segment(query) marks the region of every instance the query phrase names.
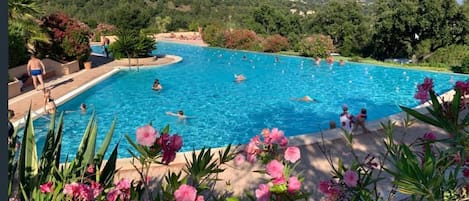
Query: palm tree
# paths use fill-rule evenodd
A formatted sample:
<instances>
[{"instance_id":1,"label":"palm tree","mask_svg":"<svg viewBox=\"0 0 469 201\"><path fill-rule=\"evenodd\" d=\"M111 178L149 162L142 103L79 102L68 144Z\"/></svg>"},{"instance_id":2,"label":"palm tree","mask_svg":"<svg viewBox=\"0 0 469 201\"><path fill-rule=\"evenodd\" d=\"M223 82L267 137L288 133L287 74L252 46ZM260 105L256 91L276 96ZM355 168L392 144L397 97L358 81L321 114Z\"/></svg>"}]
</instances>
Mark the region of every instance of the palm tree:
<instances>
[{"instance_id":1,"label":"palm tree","mask_svg":"<svg viewBox=\"0 0 469 201\"><path fill-rule=\"evenodd\" d=\"M15 32L15 34L19 34L23 38L24 38L29 50L34 52L34 44L37 42L42 42L49 43L50 40L46 33L40 28L35 17L42 13L35 1L31 0L8 0L8 27L9 33Z\"/></svg>"}]
</instances>

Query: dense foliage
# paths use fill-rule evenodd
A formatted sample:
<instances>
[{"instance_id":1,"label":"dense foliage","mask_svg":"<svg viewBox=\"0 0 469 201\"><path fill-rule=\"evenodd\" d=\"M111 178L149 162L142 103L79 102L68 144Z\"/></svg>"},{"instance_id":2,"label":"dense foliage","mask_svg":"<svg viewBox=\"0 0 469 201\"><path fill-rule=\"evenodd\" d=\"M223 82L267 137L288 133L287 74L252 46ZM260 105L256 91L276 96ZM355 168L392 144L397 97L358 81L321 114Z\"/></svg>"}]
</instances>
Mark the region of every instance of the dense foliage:
<instances>
[{"instance_id":1,"label":"dense foliage","mask_svg":"<svg viewBox=\"0 0 469 201\"><path fill-rule=\"evenodd\" d=\"M137 58L148 57L150 52L155 49L154 39L147 36L143 34L140 34L135 31L131 30L119 30L117 33L117 40L110 45L109 49L114 58L118 59L123 58L128 58L130 63L130 58Z\"/></svg>"},{"instance_id":2,"label":"dense foliage","mask_svg":"<svg viewBox=\"0 0 469 201\"><path fill-rule=\"evenodd\" d=\"M299 51L301 55L311 57L326 57L331 53L335 51L335 48L332 42L332 39L328 36L316 34L311 36L307 37L300 42L299 47Z\"/></svg>"},{"instance_id":3,"label":"dense foliage","mask_svg":"<svg viewBox=\"0 0 469 201\"><path fill-rule=\"evenodd\" d=\"M44 57L47 56L60 61L72 61L77 59L88 58L91 51L89 43L90 33L89 27L87 25L69 17L63 13L54 13L41 19L41 27L45 29L52 40L52 44L42 43L38 43L36 50L40 57Z\"/></svg>"}]
</instances>

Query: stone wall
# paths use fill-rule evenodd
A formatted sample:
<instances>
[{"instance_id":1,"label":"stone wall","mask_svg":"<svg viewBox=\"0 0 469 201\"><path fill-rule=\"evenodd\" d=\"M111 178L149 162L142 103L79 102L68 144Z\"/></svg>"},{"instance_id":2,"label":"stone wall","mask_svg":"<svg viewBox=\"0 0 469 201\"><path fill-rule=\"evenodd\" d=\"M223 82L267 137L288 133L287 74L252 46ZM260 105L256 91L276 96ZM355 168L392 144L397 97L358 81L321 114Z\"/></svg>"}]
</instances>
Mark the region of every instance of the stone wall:
<instances>
[{"instance_id":1,"label":"stone wall","mask_svg":"<svg viewBox=\"0 0 469 201\"><path fill-rule=\"evenodd\" d=\"M48 73L60 76L67 75L76 72L80 70L78 61L74 61L63 64L59 62L49 59L44 59L42 60L46 68L46 77ZM12 68L11 67L8 71L10 76L20 78L18 77L22 77L23 74L27 74L27 71L26 64L23 65Z\"/></svg>"}]
</instances>

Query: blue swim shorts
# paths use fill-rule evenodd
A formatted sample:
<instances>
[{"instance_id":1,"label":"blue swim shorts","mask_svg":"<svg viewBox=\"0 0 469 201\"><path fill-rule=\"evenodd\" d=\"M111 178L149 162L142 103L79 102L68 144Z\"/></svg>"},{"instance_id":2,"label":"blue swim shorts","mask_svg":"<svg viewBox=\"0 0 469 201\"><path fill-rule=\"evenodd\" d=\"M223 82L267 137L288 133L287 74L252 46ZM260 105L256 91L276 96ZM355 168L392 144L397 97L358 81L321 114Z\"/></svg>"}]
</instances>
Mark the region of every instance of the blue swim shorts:
<instances>
[{"instance_id":1,"label":"blue swim shorts","mask_svg":"<svg viewBox=\"0 0 469 201\"><path fill-rule=\"evenodd\" d=\"M35 70L31 70L31 75L34 76L41 75L42 74L42 70L41 69L37 69Z\"/></svg>"}]
</instances>

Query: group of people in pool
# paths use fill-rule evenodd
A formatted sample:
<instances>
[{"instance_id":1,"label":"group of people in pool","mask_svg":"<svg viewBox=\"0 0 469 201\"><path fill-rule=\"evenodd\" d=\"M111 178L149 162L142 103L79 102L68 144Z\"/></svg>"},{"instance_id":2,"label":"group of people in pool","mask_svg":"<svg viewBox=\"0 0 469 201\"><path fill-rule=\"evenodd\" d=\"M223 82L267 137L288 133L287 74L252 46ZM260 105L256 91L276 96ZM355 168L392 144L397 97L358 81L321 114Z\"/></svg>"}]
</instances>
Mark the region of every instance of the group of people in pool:
<instances>
[{"instance_id":1,"label":"group of people in pool","mask_svg":"<svg viewBox=\"0 0 469 201\"><path fill-rule=\"evenodd\" d=\"M44 113L49 114L55 114L57 111L57 107L55 102L51 95L51 89L45 88L43 89L44 105ZM85 103L81 103L80 106L80 110L78 110L85 114L87 110L87 106ZM66 113L71 112L76 112L74 111L65 111Z\"/></svg>"},{"instance_id":2,"label":"group of people in pool","mask_svg":"<svg viewBox=\"0 0 469 201\"><path fill-rule=\"evenodd\" d=\"M342 112L339 117L340 121L340 126L345 130L350 133L357 130L359 126L360 127L362 128L363 133L368 133L370 132L366 127L365 123L367 118L367 112L366 108L361 108L360 113L355 116L349 113L348 110L348 106L343 104L342 108ZM330 124L330 128L336 128L336 126L335 121L331 121Z\"/></svg>"}]
</instances>

